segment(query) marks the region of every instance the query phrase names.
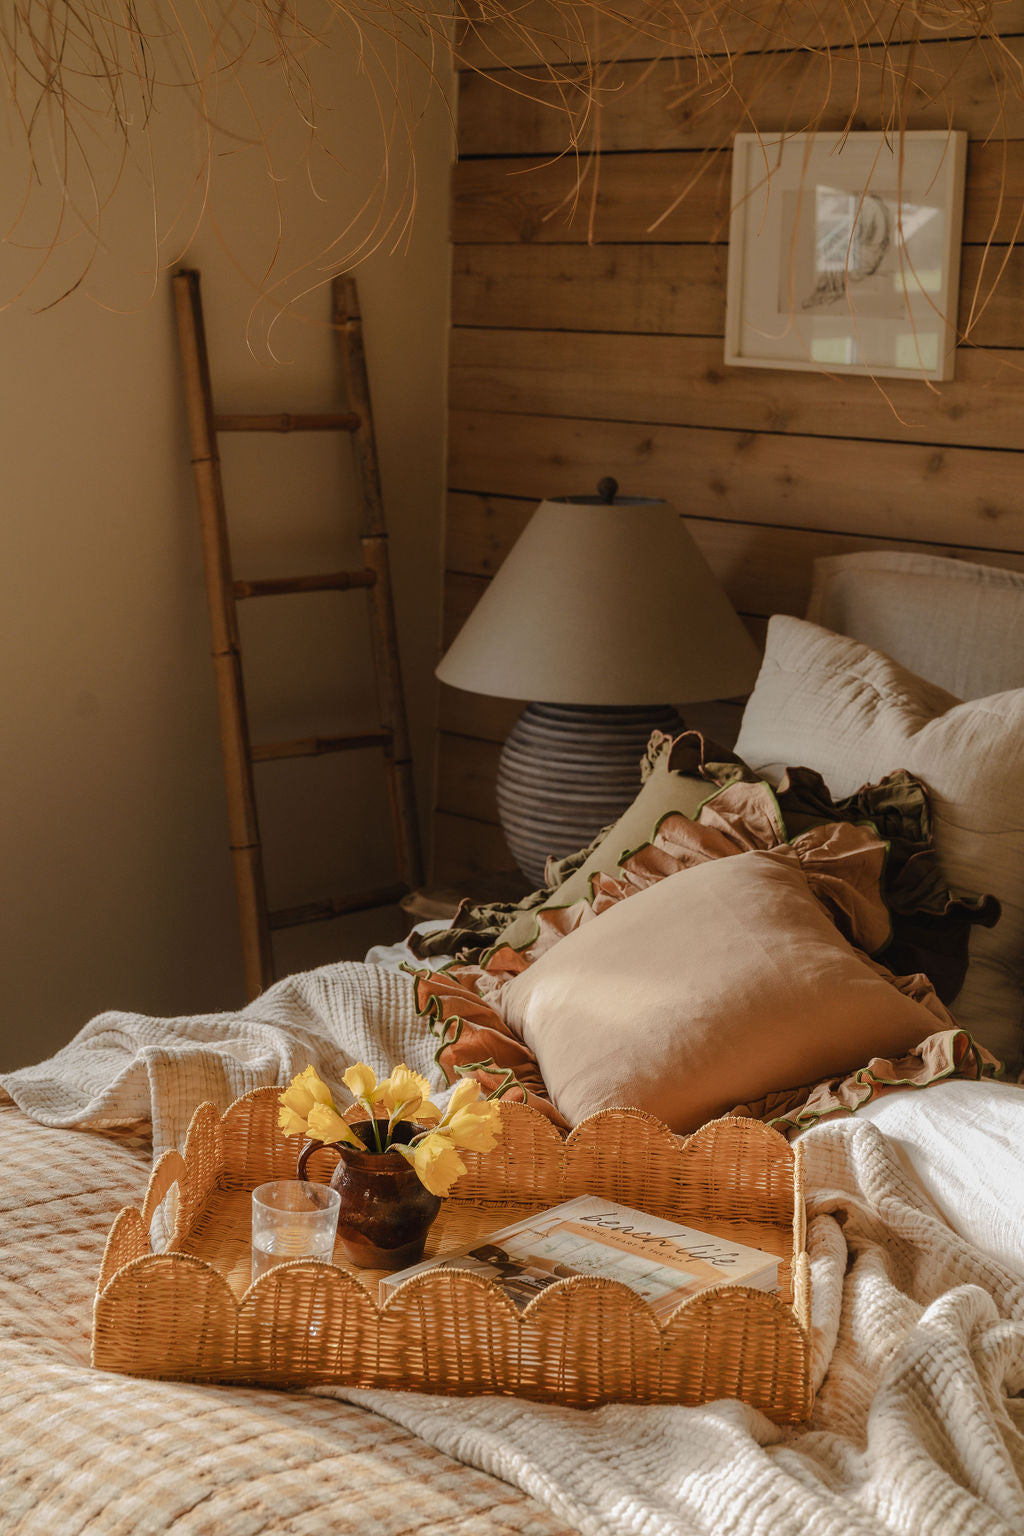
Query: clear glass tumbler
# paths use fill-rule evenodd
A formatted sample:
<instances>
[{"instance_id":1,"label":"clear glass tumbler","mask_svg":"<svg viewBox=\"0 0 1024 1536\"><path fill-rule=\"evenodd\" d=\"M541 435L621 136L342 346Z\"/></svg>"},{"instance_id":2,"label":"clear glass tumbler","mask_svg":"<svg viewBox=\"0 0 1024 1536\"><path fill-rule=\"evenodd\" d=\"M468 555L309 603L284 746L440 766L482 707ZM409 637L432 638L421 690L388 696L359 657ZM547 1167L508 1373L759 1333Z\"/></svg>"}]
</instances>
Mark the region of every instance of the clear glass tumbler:
<instances>
[{"instance_id":1,"label":"clear glass tumbler","mask_svg":"<svg viewBox=\"0 0 1024 1536\"><path fill-rule=\"evenodd\" d=\"M252 1196L252 1281L280 1263L302 1258L331 1263L337 1231L340 1197L336 1191L327 1186L293 1180L280 1180L263 1184L255 1189Z\"/></svg>"}]
</instances>

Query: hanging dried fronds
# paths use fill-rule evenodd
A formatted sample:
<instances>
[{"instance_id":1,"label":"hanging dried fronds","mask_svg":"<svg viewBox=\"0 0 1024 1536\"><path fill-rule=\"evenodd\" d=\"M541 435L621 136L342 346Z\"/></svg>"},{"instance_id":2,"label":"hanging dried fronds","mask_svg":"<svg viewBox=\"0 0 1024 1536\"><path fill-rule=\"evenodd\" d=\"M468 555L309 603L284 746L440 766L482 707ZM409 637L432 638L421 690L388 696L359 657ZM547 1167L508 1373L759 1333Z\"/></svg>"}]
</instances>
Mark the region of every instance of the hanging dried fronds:
<instances>
[{"instance_id":1,"label":"hanging dried fronds","mask_svg":"<svg viewBox=\"0 0 1024 1536\"><path fill-rule=\"evenodd\" d=\"M264 240L253 281L260 292L284 292L304 266L311 282L321 281L381 244L402 242L416 201L415 137L430 94L446 90L452 58L504 88L503 122L552 114L551 153L578 157L578 191L593 199L602 138L613 123L620 146L640 93L660 93L660 146L702 150L677 194L684 199L737 129L792 132L966 125L976 138L997 142L1024 133L1024 66L1021 53L1002 37L1021 0L521 0L390 0L3 0L0 10L0 61L6 97L6 143L0 207L4 241L0 299L10 301L46 276L49 302L83 282L98 255L123 235L125 187L146 189L152 277L183 252L204 215L216 219L219 186L230 168L273 208L274 237ZM280 189L301 163L312 197L331 198L334 177L351 174L352 135L366 130L345 117L355 79L373 101L379 139L369 155L360 142L358 192L331 245L316 252L290 252Z\"/></svg>"}]
</instances>

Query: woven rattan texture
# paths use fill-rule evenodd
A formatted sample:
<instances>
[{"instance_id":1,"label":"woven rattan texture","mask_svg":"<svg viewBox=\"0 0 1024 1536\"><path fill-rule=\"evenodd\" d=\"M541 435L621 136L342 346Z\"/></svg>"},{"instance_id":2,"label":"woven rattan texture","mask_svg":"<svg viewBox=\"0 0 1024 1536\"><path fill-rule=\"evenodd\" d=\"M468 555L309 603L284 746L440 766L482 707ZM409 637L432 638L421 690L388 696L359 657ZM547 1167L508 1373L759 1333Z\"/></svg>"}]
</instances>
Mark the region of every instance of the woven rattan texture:
<instances>
[{"instance_id":1,"label":"woven rattan texture","mask_svg":"<svg viewBox=\"0 0 1024 1536\"><path fill-rule=\"evenodd\" d=\"M250 1191L262 1181L293 1175L296 1146L276 1130L276 1089L260 1089L238 1101L222 1116L206 1104L194 1116L183 1156L168 1152L154 1171L142 1210L124 1209L113 1224L103 1261L94 1312L93 1362L106 1369L163 1378L291 1386L325 1382L455 1393L505 1393L580 1406L623 1400L692 1403L739 1396L778 1422L800 1422L809 1413L809 1275L804 1243L801 1153L758 1122L724 1118L683 1141L639 1110L607 1110L580 1125L564 1143L545 1117L521 1105L502 1105L503 1137L496 1153L468 1156L468 1168L431 1232L427 1253L440 1255L519 1217L588 1192L669 1218L718 1230L781 1255L785 1285L779 1297L730 1285L693 1296L662 1324L636 1294L611 1281L572 1278L546 1290L521 1316L496 1286L464 1271L440 1271L404 1283L381 1310L375 1305L377 1273L296 1261L275 1269L248 1286ZM151 1216L164 1198L174 1205L170 1251L151 1254L148 1233ZM329 1178L334 1159L328 1150L312 1160L315 1177Z\"/></svg>"}]
</instances>

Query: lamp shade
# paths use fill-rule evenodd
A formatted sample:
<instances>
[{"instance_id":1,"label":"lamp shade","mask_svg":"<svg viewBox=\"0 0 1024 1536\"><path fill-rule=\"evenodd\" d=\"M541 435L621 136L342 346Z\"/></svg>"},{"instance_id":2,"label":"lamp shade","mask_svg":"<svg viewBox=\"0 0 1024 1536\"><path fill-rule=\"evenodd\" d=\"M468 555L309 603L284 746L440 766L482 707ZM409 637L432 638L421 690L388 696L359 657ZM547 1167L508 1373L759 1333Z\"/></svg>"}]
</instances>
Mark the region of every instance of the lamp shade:
<instances>
[{"instance_id":1,"label":"lamp shade","mask_svg":"<svg viewBox=\"0 0 1024 1536\"><path fill-rule=\"evenodd\" d=\"M437 676L446 685L494 696L563 704L624 705L703 701L749 692L760 661L753 642L676 510L662 499L577 497L542 502L438 667Z\"/></svg>"}]
</instances>

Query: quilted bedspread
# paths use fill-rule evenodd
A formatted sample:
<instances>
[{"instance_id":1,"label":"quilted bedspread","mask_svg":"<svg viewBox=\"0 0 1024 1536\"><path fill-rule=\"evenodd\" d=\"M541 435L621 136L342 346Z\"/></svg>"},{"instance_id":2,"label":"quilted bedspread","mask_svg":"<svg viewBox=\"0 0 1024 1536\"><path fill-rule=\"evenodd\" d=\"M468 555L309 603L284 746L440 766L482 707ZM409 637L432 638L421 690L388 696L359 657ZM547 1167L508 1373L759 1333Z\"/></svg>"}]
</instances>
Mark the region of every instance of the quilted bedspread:
<instances>
[{"instance_id":1,"label":"quilted bedspread","mask_svg":"<svg viewBox=\"0 0 1024 1536\"><path fill-rule=\"evenodd\" d=\"M1019 1536L1024 1524L1024 1282L962 1241L927 1203L874 1125L853 1120L823 1125L806 1135L818 1394L810 1425L783 1431L738 1402L718 1402L699 1409L621 1405L584 1412L494 1398L459 1399L326 1388L295 1394L140 1381L95 1371L88 1365L91 1298L106 1232L119 1206L140 1200L154 1146L178 1138L199 1095L223 1101L314 1062L331 1078L352 1058L431 1064L406 978L355 965L340 965L280 984L240 1014L168 1022L105 1014L53 1061L4 1080L18 1102L0 1106L0 1533L114 1536L257 1536L261 1533L555 1533L574 1530L590 1536L808 1536Z\"/></svg>"}]
</instances>

